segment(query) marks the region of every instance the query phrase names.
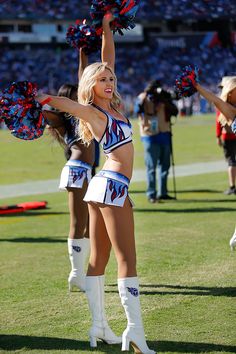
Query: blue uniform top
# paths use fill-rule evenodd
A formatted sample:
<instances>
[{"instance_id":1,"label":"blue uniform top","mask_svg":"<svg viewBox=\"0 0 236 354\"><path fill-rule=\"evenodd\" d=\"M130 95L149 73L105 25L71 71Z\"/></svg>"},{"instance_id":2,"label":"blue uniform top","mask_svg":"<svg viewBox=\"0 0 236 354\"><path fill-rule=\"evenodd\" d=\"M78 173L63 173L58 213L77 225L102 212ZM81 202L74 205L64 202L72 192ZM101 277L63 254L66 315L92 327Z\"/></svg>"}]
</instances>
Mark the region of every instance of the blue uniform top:
<instances>
[{"instance_id":1,"label":"blue uniform top","mask_svg":"<svg viewBox=\"0 0 236 354\"><path fill-rule=\"evenodd\" d=\"M107 112L98 106L94 104L93 105L93 106L105 114L107 118L107 124L104 132L99 142L101 145L105 154L108 154L119 147L130 142L132 142L132 126L129 120L127 118L127 122L122 121L115 118Z\"/></svg>"},{"instance_id":2,"label":"blue uniform top","mask_svg":"<svg viewBox=\"0 0 236 354\"><path fill-rule=\"evenodd\" d=\"M79 121L73 117L74 116L68 114L64 114L63 117L63 122L65 126L66 131L64 137L64 142L70 147L76 142L80 140L80 138L78 132Z\"/></svg>"}]
</instances>

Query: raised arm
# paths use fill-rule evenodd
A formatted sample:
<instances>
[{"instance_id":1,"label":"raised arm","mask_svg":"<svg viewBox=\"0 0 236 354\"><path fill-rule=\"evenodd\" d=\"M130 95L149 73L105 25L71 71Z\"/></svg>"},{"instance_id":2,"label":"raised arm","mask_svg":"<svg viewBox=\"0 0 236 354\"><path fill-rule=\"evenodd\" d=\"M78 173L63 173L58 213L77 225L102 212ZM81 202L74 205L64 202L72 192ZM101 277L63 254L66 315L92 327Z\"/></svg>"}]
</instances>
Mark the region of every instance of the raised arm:
<instances>
[{"instance_id":1,"label":"raised arm","mask_svg":"<svg viewBox=\"0 0 236 354\"><path fill-rule=\"evenodd\" d=\"M110 67L114 70L115 66L115 47L113 35L110 25L110 24L114 18L112 12L108 12L104 15L103 22L102 45L101 56L101 58L102 62L107 62Z\"/></svg>"},{"instance_id":2,"label":"raised arm","mask_svg":"<svg viewBox=\"0 0 236 354\"><path fill-rule=\"evenodd\" d=\"M88 105L83 105L70 99L66 97L59 96L55 96L44 94L40 94L35 98L39 103L43 104L41 105L47 104L62 112L66 112L70 114L76 118L80 118L87 122L88 122L92 121L95 117L95 115L94 111L92 107Z\"/></svg>"},{"instance_id":3,"label":"raised arm","mask_svg":"<svg viewBox=\"0 0 236 354\"><path fill-rule=\"evenodd\" d=\"M195 87L200 94L201 95L206 98L206 100L214 104L225 117L227 121L227 124L231 125L231 124L234 119L236 115L236 108L232 106L232 105L224 101L218 97L216 95L205 89L199 84L195 84Z\"/></svg>"},{"instance_id":4,"label":"raised arm","mask_svg":"<svg viewBox=\"0 0 236 354\"><path fill-rule=\"evenodd\" d=\"M79 53L78 57L79 61L78 78L78 80L79 82L81 78L84 70L88 64L88 57L84 52L82 48L81 47Z\"/></svg>"}]
</instances>

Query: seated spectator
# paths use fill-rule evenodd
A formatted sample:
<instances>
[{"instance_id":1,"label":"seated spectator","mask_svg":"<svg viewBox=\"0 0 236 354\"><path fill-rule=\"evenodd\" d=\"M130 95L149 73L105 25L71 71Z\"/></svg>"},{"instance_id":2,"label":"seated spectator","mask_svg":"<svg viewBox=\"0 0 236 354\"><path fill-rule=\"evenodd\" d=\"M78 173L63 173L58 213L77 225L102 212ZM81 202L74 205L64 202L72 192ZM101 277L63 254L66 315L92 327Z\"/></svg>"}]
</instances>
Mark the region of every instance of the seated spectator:
<instances>
[{"instance_id":1,"label":"seated spectator","mask_svg":"<svg viewBox=\"0 0 236 354\"><path fill-rule=\"evenodd\" d=\"M226 18L235 18L236 12L236 6L235 2L228 0L218 0L214 1L204 0L197 0L193 1L187 0L150 0L146 1L141 1L137 17L139 21L148 20L155 20L159 19L164 20L175 20L188 18L197 19L204 19L209 18L213 19ZM8 19L11 18L27 19L31 18L44 19L77 19L78 13L74 11L75 5L74 0L62 1L64 0L55 0L52 2L48 2L40 0L31 1L31 0L13 0L9 1L1 1L0 14L0 18ZM79 0L79 14L80 18L88 18L89 11L91 2L84 0Z\"/></svg>"}]
</instances>

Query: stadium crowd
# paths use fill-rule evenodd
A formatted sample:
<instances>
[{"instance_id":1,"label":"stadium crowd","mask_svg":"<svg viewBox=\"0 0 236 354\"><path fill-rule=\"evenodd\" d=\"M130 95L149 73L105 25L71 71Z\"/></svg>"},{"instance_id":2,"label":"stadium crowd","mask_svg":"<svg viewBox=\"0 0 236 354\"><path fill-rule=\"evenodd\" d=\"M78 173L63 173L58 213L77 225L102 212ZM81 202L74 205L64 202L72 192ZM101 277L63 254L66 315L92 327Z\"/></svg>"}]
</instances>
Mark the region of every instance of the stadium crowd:
<instances>
[{"instance_id":1,"label":"stadium crowd","mask_svg":"<svg viewBox=\"0 0 236 354\"><path fill-rule=\"evenodd\" d=\"M167 20L176 19L183 19L187 18L198 19L203 19L210 18L214 19L226 17L229 18L229 16L233 18L236 14L236 6L234 2L227 0L218 0L214 1L208 0L198 0L194 1L184 0L151 0L147 1L144 1L140 3L141 10L138 15L140 19L143 16L147 17L151 19L158 18Z\"/></svg>"},{"instance_id":2,"label":"stadium crowd","mask_svg":"<svg viewBox=\"0 0 236 354\"><path fill-rule=\"evenodd\" d=\"M182 67L191 63L199 66L202 71L201 80L209 89L216 91L218 81L226 74L235 73L235 47L223 47L216 45L212 47L206 44L199 49L199 45L194 44L194 40L183 47L162 47L156 38L156 34L149 36L146 31L144 43L120 43L117 47L116 68L119 84L119 90L126 100L133 102L138 93L142 91L148 82L153 78L157 78L162 82L165 89L172 90L174 85L175 79ZM15 46L1 43L2 51L0 59L0 90L5 88L13 81L30 80L37 83L39 88L54 95L60 86L65 82L75 83L77 77L78 53L64 44L40 45L21 44ZM186 0L150 0L140 2L140 8L137 14L137 22L153 20L156 25L158 19L165 20L185 18L191 19L235 17L236 13L236 4L228 0L197 0L193 2ZM74 0L63 1L57 0L47 2L40 0L31 1L27 0L18 0L4 1L0 0L0 18L27 19L63 20L88 17L91 1L81 0L76 9ZM91 61L99 60L99 53L96 57L92 56Z\"/></svg>"},{"instance_id":3,"label":"stadium crowd","mask_svg":"<svg viewBox=\"0 0 236 354\"><path fill-rule=\"evenodd\" d=\"M150 0L148 1L141 1L139 10L137 16L137 20L140 21L147 19L154 19L152 20L163 19L167 20L174 19L182 19L186 18L201 19L210 18L214 19L228 17L235 18L236 12L236 5L234 1L226 0L218 0L214 1L208 0L197 0L193 1L187 0ZM31 18L56 19L64 19L87 18L91 2L86 0L79 0L79 8L74 0L62 1L64 0L54 0L50 2L39 0L32 1L30 0L14 0L6 1L0 0L0 18L10 18L27 19Z\"/></svg>"},{"instance_id":4,"label":"stadium crowd","mask_svg":"<svg viewBox=\"0 0 236 354\"><path fill-rule=\"evenodd\" d=\"M235 72L235 54L231 49L218 47L201 49L194 47L186 49L180 48L167 48L161 49L154 45L147 45L143 46L141 51L136 44L122 45L117 46L117 57L116 66L120 85L119 89L122 95L130 95L135 97L144 87L148 81L155 77L161 81L166 89L173 89L176 76L180 71L182 67L191 63L198 65L202 71L202 82L214 90L217 84L225 73ZM77 52L72 49L41 47L31 47L25 44L24 48L12 49L6 46L2 53L0 60L0 77L1 75L0 90L7 86L10 82L15 81L31 80L37 83L40 88L52 93L56 93L58 89L65 81L75 83L77 78L76 73L78 63L77 58Z\"/></svg>"}]
</instances>

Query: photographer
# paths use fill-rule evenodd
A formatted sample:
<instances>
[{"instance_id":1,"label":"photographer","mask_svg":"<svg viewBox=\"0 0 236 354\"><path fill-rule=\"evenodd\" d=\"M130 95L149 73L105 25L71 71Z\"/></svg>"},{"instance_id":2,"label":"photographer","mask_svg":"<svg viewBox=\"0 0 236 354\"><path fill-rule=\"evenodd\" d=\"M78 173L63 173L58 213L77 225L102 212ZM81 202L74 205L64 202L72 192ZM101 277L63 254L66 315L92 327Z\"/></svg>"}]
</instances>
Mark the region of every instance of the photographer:
<instances>
[{"instance_id":1,"label":"photographer","mask_svg":"<svg viewBox=\"0 0 236 354\"><path fill-rule=\"evenodd\" d=\"M162 89L161 84L158 80L152 80L143 92L137 97L137 111L139 120L141 140L143 142L145 154L145 162L147 174L147 194L148 200L152 203L159 201L157 200L176 199L168 195L167 180L170 166L171 154L171 116L177 116L178 110L176 106L172 101L172 97L170 93ZM156 188L156 169L158 166L158 194Z\"/></svg>"}]
</instances>

